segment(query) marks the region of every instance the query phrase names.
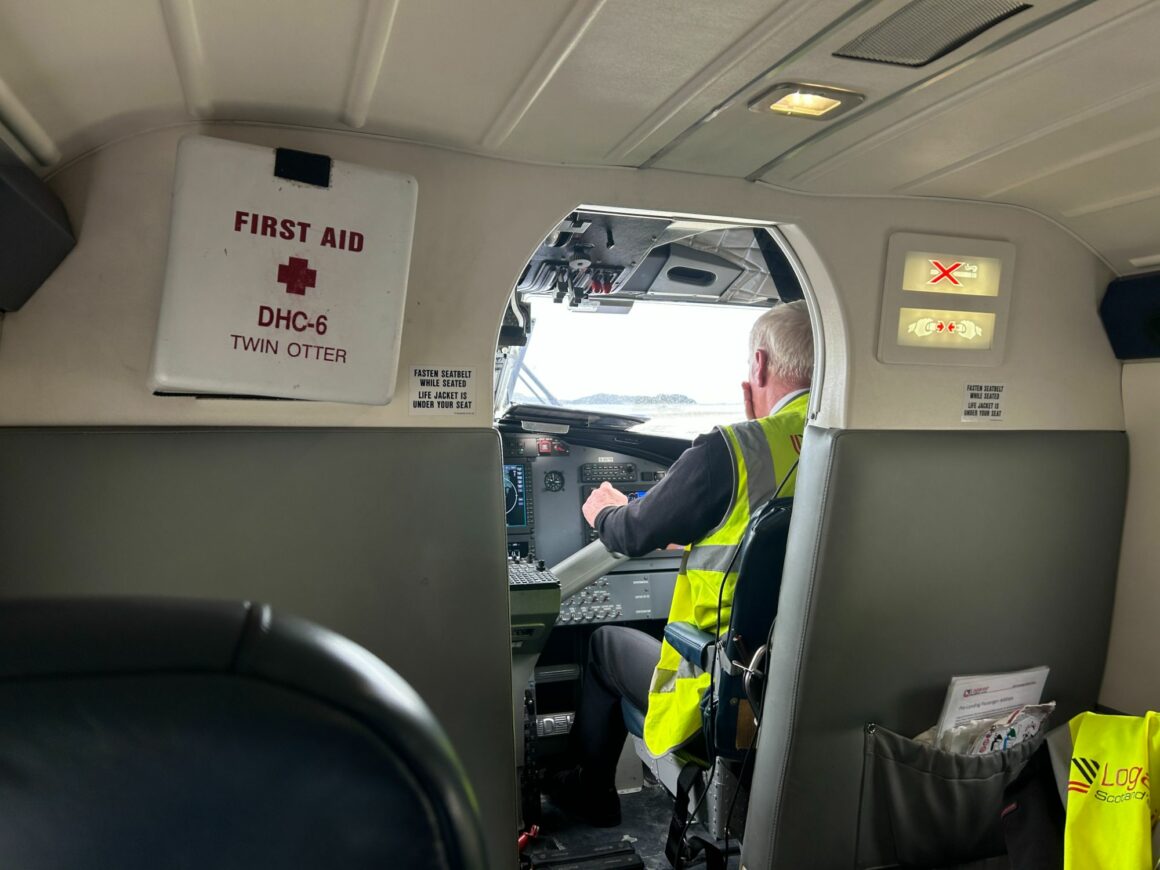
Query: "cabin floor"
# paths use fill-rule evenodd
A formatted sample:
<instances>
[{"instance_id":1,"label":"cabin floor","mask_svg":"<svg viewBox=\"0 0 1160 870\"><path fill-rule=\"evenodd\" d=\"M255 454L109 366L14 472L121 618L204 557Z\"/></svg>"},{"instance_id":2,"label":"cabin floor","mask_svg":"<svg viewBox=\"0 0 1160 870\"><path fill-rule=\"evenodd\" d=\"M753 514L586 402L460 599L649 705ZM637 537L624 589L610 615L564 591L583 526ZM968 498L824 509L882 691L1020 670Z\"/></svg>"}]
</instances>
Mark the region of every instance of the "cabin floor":
<instances>
[{"instance_id":1,"label":"cabin floor","mask_svg":"<svg viewBox=\"0 0 1160 870\"><path fill-rule=\"evenodd\" d=\"M661 785L646 781L639 792L620 794L622 823L615 828L593 828L566 815L545 798L543 805L540 836L529 847L529 856L547 856L556 851L585 849L625 842L632 844L647 870L669 870L670 866L664 852L672 810L672 799ZM736 856L730 860L729 867L734 868L739 865Z\"/></svg>"}]
</instances>

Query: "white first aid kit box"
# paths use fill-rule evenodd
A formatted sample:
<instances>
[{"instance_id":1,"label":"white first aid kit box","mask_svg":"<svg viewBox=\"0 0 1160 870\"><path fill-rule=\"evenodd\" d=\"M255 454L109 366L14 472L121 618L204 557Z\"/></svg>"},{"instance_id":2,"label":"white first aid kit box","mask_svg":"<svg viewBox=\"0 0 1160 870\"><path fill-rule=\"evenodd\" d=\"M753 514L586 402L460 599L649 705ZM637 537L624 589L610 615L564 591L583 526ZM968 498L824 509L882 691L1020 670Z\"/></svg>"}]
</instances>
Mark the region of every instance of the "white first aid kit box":
<instances>
[{"instance_id":1,"label":"white first aid kit box","mask_svg":"<svg viewBox=\"0 0 1160 870\"><path fill-rule=\"evenodd\" d=\"M192 135L179 144L167 266L150 383L157 393L278 397L382 405L394 394L417 198L416 179L405 174L333 161L324 155L250 145Z\"/></svg>"}]
</instances>

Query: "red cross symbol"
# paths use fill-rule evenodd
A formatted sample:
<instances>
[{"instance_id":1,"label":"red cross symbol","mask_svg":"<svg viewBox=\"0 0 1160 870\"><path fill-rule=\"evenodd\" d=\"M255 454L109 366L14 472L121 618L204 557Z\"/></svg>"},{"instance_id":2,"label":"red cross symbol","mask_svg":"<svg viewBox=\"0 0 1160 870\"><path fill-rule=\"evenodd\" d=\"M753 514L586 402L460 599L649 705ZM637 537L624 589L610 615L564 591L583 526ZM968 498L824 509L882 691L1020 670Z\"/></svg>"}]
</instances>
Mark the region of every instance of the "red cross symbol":
<instances>
[{"instance_id":1,"label":"red cross symbol","mask_svg":"<svg viewBox=\"0 0 1160 870\"><path fill-rule=\"evenodd\" d=\"M955 286L961 286L961 282L955 277L953 273L964 264L961 262L956 262L949 266L945 266L940 262L936 260L930 260L931 264L940 272L927 283L930 285L934 285L945 279Z\"/></svg>"},{"instance_id":2,"label":"red cross symbol","mask_svg":"<svg viewBox=\"0 0 1160 870\"><path fill-rule=\"evenodd\" d=\"M317 271L309 268L308 260L296 257L290 257L287 264L278 265L277 281L286 285L287 294L304 295L307 288L315 288Z\"/></svg>"}]
</instances>

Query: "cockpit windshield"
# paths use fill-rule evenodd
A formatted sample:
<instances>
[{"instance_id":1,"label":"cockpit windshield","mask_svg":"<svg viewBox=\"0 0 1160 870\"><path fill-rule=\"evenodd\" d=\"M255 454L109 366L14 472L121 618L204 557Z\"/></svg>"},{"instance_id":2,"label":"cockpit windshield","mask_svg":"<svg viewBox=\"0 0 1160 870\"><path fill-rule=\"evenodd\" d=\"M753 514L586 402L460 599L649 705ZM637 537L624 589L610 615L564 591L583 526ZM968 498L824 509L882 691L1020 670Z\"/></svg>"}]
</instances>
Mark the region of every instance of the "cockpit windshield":
<instances>
[{"instance_id":1,"label":"cockpit windshield","mask_svg":"<svg viewBox=\"0 0 1160 870\"><path fill-rule=\"evenodd\" d=\"M741 383L748 376L748 336L753 323L770 305L803 298L802 286L774 228L720 218L623 211L580 205L548 233L519 276L500 327L495 365L494 402L497 419L526 426L629 430L644 434L688 438L744 417Z\"/></svg>"},{"instance_id":2,"label":"cockpit windshield","mask_svg":"<svg viewBox=\"0 0 1160 870\"><path fill-rule=\"evenodd\" d=\"M707 305L640 301L615 313L578 311L545 298L531 299L532 328L511 396L512 403L546 405L648 418L646 422L631 427L636 432L691 438L720 424L745 418L740 384L747 374L748 330L765 307L757 305Z\"/></svg>"}]
</instances>

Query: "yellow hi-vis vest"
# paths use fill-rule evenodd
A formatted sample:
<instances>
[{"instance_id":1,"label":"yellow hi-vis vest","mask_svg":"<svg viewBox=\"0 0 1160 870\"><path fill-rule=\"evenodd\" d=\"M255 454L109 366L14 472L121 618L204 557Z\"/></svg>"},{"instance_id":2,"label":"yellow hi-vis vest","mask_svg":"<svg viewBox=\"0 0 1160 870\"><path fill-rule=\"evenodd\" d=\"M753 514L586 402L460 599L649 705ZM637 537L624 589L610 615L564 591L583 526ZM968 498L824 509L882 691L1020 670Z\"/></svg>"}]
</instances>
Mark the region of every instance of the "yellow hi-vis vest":
<instances>
[{"instance_id":1,"label":"yellow hi-vis vest","mask_svg":"<svg viewBox=\"0 0 1160 870\"><path fill-rule=\"evenodd\" d=\"M1065 870L1148 870L1153 866L1152 827L1160 811L1160 796L1153 789L1150 776L1160 774L1160 713L1150 712L1141 717L1081 713L1069 722L1073 749L1068 781L1064 848Z\"/></svg>"},{"instance_id":2,"label":"yellow hi-vis vest","mask_svg":"<svg viewBox=\"0 0 1160 870\"><path fill-rule=\"evenodd\" d=\"M771 498L799 455L810 394L804 392L771 416L720 428L730 449L733 467L733 496L724 520L701 540L686 547L676 584L668 621L693 623L703 631L714 634L727 632L737 576L735 558L748 527L751 513ZM710 674L686 662L672 646L665 642L651 682L643 735L649 752L658 758L694 736L701 729L701 700L710 683ZM793 496L796 470L781 490L780 497Z\"/></svg>"}]
</instances>

